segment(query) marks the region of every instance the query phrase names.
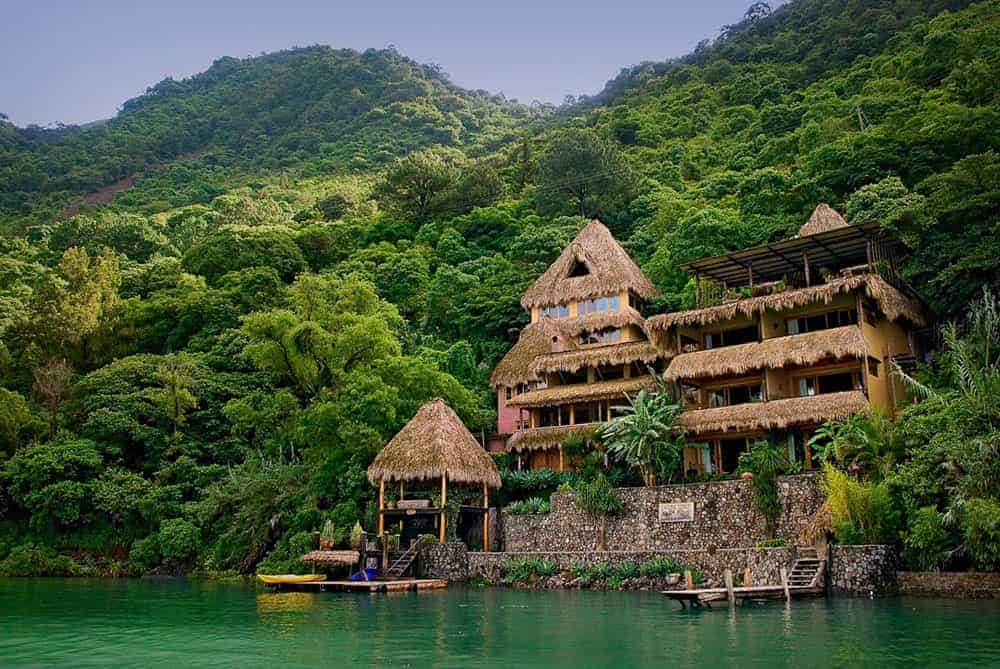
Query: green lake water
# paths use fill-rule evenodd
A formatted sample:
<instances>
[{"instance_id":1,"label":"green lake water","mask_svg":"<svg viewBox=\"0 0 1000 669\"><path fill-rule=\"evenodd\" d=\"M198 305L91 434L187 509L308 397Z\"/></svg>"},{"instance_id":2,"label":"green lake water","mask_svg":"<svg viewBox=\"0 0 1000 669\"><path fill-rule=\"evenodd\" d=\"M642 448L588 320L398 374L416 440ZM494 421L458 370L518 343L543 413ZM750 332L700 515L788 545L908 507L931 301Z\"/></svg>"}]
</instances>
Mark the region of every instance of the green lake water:
<instances>
[{"instance_id":1,"label":"green lake water","mask_svg":"<svg viewBox=\"0 0 1000 669\"><path fill-rule=\"evenodd\" d=\"M731 611L724 605L711 610L687 611L657 593L543 592L457 588L422 594L273 593L252 585L160 580L0 579L0 666L272 667L377 666L411 667L870 666L1000 666L1000 602L916 599L815 599L750 605Z\"/></svg>"}]
</instances>

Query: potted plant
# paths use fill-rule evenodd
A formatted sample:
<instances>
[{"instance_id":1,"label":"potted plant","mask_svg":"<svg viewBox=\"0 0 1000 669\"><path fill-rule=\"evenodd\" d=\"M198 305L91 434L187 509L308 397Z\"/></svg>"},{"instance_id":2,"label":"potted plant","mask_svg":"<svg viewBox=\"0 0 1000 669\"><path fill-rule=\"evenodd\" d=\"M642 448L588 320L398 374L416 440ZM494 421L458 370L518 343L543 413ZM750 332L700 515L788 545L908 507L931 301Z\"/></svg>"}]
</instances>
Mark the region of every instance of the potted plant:
<instances>
[{"instance_id":1,"label":"potted plant","mask_svg":"<svg viewBox=\"0 0 1000 669\"><path fill-rule=\"evenodd\" d=\"M319 542L320 550L332 550L336 537L334 526L331 520L327 519L325 522L321 533Z\"/></svg>"}]
</instances>

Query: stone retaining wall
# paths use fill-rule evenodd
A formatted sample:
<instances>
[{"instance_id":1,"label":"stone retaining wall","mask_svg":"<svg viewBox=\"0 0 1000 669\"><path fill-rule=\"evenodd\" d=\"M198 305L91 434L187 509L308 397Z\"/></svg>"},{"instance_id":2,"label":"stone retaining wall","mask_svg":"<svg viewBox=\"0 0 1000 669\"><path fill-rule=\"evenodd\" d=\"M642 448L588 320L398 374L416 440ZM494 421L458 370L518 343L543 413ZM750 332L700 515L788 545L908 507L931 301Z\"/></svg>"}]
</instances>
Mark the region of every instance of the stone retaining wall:
<instances>
[{"instance_id":1,"label":"stone retaining wall","mask_svg":"<svg viewBox=\"0 0 1000 669\"><path fill-rule=\"evenodd\" d=\"M730 569L736 574L741 574L745 568L749 568L752 582L758 584L780 584L780 568L790 569L796 558L796 548L767 549L720 549L716 550L632 551L585 552L575 551L498 552L492 553L472 552L468 554L468 578L482 578L491 582L500 581L502 564L508 560L537 557L553 562L559 571L570 571L577 563L589 567L603 563L615 565L628 561L639 563L658 557L668 557L704 574L708 580L707 585L722 585L724 569Z\"/></svg>"},{"instance_id":2,"label":"stone retaining wall","mask_svg":"<svg viewBox=\"0 0 1000 669\"><path fill-rule=\"evenodd\" d=\"M469 553L466 545L460 542L443 544L429 543L421 546L415 567L417 575L421 578L437 578L453 582L463 582L469 579Z\"/></svg>"},{"instance_id":3,"label":"stone retaining wall","mask_svg":"<svg viewBox=\"0 0 1000 669\"><path fill-rule=\"evenodd\" d=\"M844 546L834 545L831 550L831 588L833 592L858 596L876 596L894 594L899 590L896 575L900 562L893 546L882 545Z\"/></svg>"},{"instance_id":4,"label":"stone retaining wall","mask_svg":"<svg viewBox=\"0 0 1000 669\"><path fill-rule=\"evenodd\" d=\"M917 596L980 599L1000 599L1000 573L991 572L916 572L899 571L897 575L900 594Z\"/></svg>"},{"instance_id":5,"label":"stone retaining wall","mask_svg":"<svg viewBox=\"0 0 1000 669\"><path fill-rule=\"evenodd\" d=\"M597 547L604 523L605 548L610 551L673 551L681 549L701 550L711 547L722 549L751 548L766 537L764 519L756 510L750 481L735 480L708 483L617 489L623 504L623 514L603 520L594 518L577 507L571 494L554 494L551 498L551 513L535 515L513 515L503 512L503 549L509 552L559 552L589 550ZM791 544L796 543L799 532L823 502L818 475L781 476L778 483L783 510L776 535ZM660 517L660 504L689 504L693 506L692 519L668 521Z\"/></svg>"}]
</instances>

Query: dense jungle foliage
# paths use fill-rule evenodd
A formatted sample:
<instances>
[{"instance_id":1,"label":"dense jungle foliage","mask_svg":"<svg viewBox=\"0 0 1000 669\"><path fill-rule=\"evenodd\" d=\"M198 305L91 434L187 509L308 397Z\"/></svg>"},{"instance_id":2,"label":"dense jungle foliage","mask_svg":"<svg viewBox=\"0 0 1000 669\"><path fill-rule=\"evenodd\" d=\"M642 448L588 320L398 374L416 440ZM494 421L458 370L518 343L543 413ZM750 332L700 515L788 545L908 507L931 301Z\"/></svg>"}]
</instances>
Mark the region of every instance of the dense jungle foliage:
<instances>
[{"instance_id":1,"label":"dense jungle foliage","mask_svg":"<svg viewBox=\"0 0 1000 669\"><path fill-rule=\"evenodd\" d=\"M527 107L452 85L438 68L415 63L392 51L355 52L316 46L244 60L224 58L195 78L162 81L106 122L85 128L24 129L0 122L0 572L253 571L259 563L283 570L328 518L342 535L358 520L372 527L372 491L363 474L374 453L427 399L442 395L475 432L488 431L495 418L488 374L526 320L518 298L590 216L600 216L663 292L651 311L690 306L693 292L679 262L792 235L821 200L841 210L852 223L876 219L902 244L902 272L942 319L959 318L984 285L997 285L1000 253L1000 2L796 0L771 13L761 5L687 58L626 69L599 95L559 109ZM946 487L907 500L897 525L948 534L952 551L965 530L947 524ZM995 491L971 505L980 535L997 530ZM929 438L911 425L902 458L921 462ZM976 434L996 446L996 416L987 409ZM930 425L932 405L924 402L905 418ZM939 374L933 382L950 394L955 375ZM935 476L944 454L913 476ZM96 190L122 188L109 204Z\"/></svg>"}]
</instances>

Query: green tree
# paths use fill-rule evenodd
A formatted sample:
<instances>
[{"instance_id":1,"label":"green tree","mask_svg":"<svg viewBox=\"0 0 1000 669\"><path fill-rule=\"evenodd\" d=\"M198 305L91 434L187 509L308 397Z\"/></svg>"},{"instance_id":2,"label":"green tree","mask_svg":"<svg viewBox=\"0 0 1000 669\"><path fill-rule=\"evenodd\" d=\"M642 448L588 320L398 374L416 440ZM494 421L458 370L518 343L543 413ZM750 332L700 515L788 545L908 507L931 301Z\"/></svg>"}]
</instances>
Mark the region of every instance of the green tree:
<instances>
[{"instance_id":1,"label":"green tree","mask_svg":"<svg viewBox=\"0 0 1000 669\"><path fill-rule=\"evenodd\" d=\"M585 129L567 129L556 132L547 142L546 147L538 162L536 200L539 210L544 213L576 213L586 218L611 212L633 194L635 187L635 177L620 148L591 130Z\"/></svg>"},{"instance_id":2,"label":"green tree","mask_svg":"<svg viewBox=\"0 0 1000 669\"><path fill-rule=\"evenodd\" d=\"M600 428L596 436L606 447L608 454L639 470L647 486L654 485L658 476L665 477L669 480L680 463L683 442L679 437L675 422L680 412L680 407L671 401L665 392L652 393L641 389L634 399L627 396L628 405L614 407L618 415Z\"/></svg>"},{"instance_id":3,"label":"green tree","mask_svg":"<svg viewBox=\"0 0 1000 669\"><path fill-rule=\"evenodd\" d=\"M173 355L167 357L157 366L155 376L162 387L149 393L149 400L165 413L171 424L171 435L174 440L178 439L180 428L184 425L187 413L198 406L197 399L191 391L194 384L193 371L194 363L183 356Z\"/></svg>"},{"instance_id":4,"label":"green tree","mask_svg":"<svg viewBox=\"0 0 1000 669\"><path fill-rule=\"evenodd\" d=\"M457 172L452 157L439 151L428 150L416 152L398 160L387 169L384 180L375 187L374 195L385 208L398 217L423 222L445 205L447 197L457 182Z\"/></svg>"}]
</instances>

